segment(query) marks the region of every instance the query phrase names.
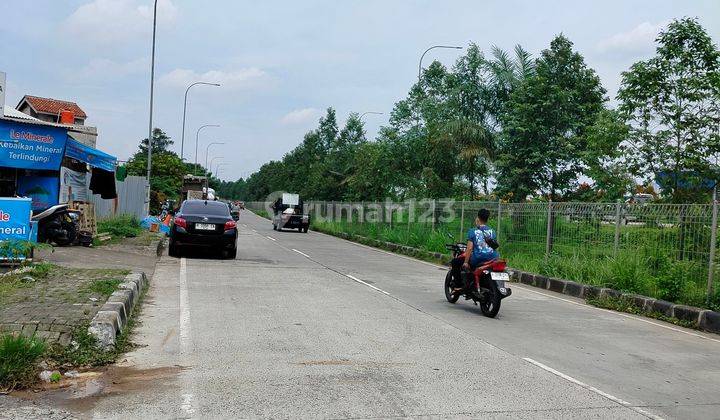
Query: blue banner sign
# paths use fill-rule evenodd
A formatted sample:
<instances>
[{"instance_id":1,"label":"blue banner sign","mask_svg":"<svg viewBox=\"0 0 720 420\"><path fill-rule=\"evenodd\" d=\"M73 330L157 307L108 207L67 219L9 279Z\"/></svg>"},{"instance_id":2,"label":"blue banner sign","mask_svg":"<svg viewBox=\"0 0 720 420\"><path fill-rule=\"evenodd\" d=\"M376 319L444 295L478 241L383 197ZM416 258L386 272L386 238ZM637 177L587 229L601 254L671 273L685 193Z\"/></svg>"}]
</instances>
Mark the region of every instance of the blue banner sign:
<instances>
[{"instance_id":1,"label":"blue banner sign","mask_svg":"<svg viewBox=\"0 0 720 420\"><path fill-rule=\"evenodd\" d=\"M71 138L67 139L67 145L65 155L89 164L93 167L111 172L115 171L116 157L110 155L85 145Z\"/></svg>"},{"instance_id":2,"label":"blue banner sign","mask_svg":"<svg viewBox=\"0 0 720 420\"><path fill-rule=\"evenodd\" d=\"M31 199L27 198L14 198L2 197L0 200L0 240L29 240L31 231L30 223L31 213Z\"/></svg>"},{"instance_id":3,"label":"blue banner sign","mask_svg":"<svg viewBox=\"0 0 720 420\"><path fill-rule=\"evenodd\" d=\"M67 137L67 131L61 128L36 124L21 123L4 120L0 120L0 167L6 167L41 170L58 170L62 161Z\"/></svg>"},{"instance_id":4,"label":"blue banner sign","mask_svg":"<svg viewBox=\"0 0 720 420\"><path fill-rule=\"evenodd\" d=\"M32 210L34 211L47 209L52 206L58 204L59 194L59 177L35 176L29 176L27 175L18 177L17 184L17 195L24 197L29 197L32 201Z\"/></svg>"}]
</instances>

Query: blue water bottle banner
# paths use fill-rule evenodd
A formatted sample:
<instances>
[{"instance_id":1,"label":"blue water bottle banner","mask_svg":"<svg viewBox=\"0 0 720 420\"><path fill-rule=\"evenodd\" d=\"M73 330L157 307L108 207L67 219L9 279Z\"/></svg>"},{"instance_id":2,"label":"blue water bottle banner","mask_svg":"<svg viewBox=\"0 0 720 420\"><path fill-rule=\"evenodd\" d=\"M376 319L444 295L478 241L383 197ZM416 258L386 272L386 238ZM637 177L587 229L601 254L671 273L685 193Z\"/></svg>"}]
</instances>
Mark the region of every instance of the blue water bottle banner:
<instances>
[{"instance_id":1,"label":"blue water bottle banner","mask_svg":"<svg viewBox=\"0 0 720 420\"><path fill-rule=\"evenodd\" d=\"M67 139L67 130L51 126L44 126L0 120L0 166L5 167L42 170L59 170Z\"/></svg>"},{"instance_id":2,"label":"blue water bottle banner","mask_svg":"<svg viewBox=\"0 0 720 420\"><path fill-rule=\"evenodd\" d=\"M0 200L0 240L28 240L30 233L31 203L31 198L14 198L2 197Z\"/></svg>"}]
</instances>

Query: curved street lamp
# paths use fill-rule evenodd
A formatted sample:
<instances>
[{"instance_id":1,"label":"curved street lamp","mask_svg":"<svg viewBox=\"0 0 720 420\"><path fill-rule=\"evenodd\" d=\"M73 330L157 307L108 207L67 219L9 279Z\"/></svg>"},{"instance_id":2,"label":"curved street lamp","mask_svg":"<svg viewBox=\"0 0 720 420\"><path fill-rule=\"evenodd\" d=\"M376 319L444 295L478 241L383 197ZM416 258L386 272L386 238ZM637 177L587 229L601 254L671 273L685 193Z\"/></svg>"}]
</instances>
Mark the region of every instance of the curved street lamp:
<instances>
[{"instance_id":1,"label":"curved street lamp","mask_svg":"<svg viewBox=\"0 0 720 420\"><path fill-rule=\"evenodd\" d=\"M369 114L376 115L384 115L384 113L382 112L369 111L361 114L358 119L359 119L361 122L364 116Z\"/></svg>"},{"instance_id":2,"label":"curved street lamp","mask_svg":"<svg viewBox=\"0 0 720 420\"><path fill-rule=\"evenodd\" d=\"M181 146L181 161L184 157L184 138L185 132L186 114L188 93L190 89L194 86L199 85L220 86L220 84L208 82L199 81L193 83L188 86L185 92L184 98L183 117L182 127Z\"/></svg>"},{"instance_id":3,"label":"curved street lamp","mask_svg":"<svg viewBox=\"0 0 720 420\"><path fill-rule=\"evenodd\" d=\"M222 159L225 157L221 156L215 156L217 157L213 157L210 161L210 168L206 168L207 174L210 174L215 173L210 170L213 164L216 159Z\"/></svg>"},{"instance_id":4,"label":"curved street lamp","mask_svg":"<svg viewBox=\"0 0 720 420\"><path fill-rule=\"evenodd\" d=\"M209 125L204 125L198 128L196 134L195 153L195 157L194 164L197 169L198 148L199 136L200 131L204 128L209 127L220 127L220 125L214 124L207 124Z\"/></svg>"},{"instance_id":5,"label":"curved street lamp","mask_svg":"<svg viewBox=\"0 0 720 420\"><path fill-rule=\"evenodd\" d=\"M222 142L212 142L208 144L206 148L205 166L204 168L207 173L208 167L208 155L210 146L215 145L223 145L226 143Z\"/></svg>"},{"instance_id":6,"label":"curved street lamp","mask_svg":"<svg viewBox=\"0 0 720 420\"><path fill-rule=\"evenodd\" d=\"M445 49L463 49L463 47L459 46L436 45L435 45L425 50L421 57L419 62L418 73L418 80L420 83L422 71L422 62L424 57L430 50L438 48Z\"/></svg>"}]
</instances>

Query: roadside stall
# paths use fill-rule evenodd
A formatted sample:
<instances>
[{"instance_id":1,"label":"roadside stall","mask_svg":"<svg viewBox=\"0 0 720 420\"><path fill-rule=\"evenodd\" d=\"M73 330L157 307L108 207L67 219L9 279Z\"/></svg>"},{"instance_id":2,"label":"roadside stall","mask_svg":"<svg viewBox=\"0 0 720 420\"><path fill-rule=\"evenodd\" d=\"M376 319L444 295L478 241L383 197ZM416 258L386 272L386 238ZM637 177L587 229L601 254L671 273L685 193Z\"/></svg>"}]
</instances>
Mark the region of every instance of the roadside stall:
<instances>
[{"instance_id":1,"label":"roadside stall","mask_svg":"<svg viewBox=\"0 0 720 420\"><path fill-rule=\"evenodd\" d=\"M0 117L0 197L29 197L32 211L36 214L59 204L66 203L76 210L82 210L79 222L81 229L96 233L94 209L89 199L89 193L99 194L103 199L116 199L115 174L116 158L108 154L86 145L68 136L68 129L59 124L47 123L36 120L28 120ZM1 203L0 211L4 211Z\"/></svg>"}]
</instances>

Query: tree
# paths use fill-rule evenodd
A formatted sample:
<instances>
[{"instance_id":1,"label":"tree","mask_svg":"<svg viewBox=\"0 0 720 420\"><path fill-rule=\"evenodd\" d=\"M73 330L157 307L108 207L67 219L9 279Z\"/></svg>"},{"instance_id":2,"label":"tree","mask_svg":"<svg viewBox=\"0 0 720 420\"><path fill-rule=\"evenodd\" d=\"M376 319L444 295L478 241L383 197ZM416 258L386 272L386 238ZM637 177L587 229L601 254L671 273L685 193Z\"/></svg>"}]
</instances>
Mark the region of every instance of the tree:
<instances>
[{"instance_id":1,"label":"tree","mask_svg":"<svg viewBox=\"0 0 720 420\"><path fill-rule=\"evenodd\" d=\"M153 154L168 151L169 146L175 143L164 131L159 128L153 128L153 139L152 150ZM141 142L139 146L140 152L147 154L148 139L144 138Z\"/></svg>"},{"instance_id":2,"label":"tree","mask_svg":"<svg viewBox=\"0 0 720 420\"><path fill-rule=\"evenodd\" d=\"M587 147L586 130L592 125L603 108L605 91L594 71L586 66L583 57L572 49L572 43L561 34L551 41L550 49L544 50L536 62L534 74L510 94L507 114L503 116L503 135L498 163L500 190L511 193L514 199L521 200L538 190L544 191L553 200L558 199L560 193L570 190L582 169L582 156Z\"/></svg>"},{"instance_id":3,"label":"tree","mask_svg":"<svg viewBox=\"0 0 720 420\"><path fill-rule=\"evenodd\" d=\"M151 212L158 212L160 204L166 199L178 199L181 189L183 176L189 172L191 168L186 164L175 153L166 149L174 142L160 129L156 127L153 131L153 152L150 184L151 196ZM127 172L129 175L142 176L147 176L147 138L140 141L139 149L126 163Z\"/></svg>"},{"instance_id":4,"label":"tree","mask_svg":"<svg viewBox=\"0 0 720 420\"><path fill-rule=\"evenodd\" d=\"M655 57L634 64L623 76L618 98L621 103L620 109L631 127L628 144L634 173L648 181L659 177L667 196L676 203L701 199L705 180L717 180L717 155L720 150L720 138L718 132L720 121L720 54L707 33L696 19L685 18L671 22L657 38L658 45Z\"/></svg>"}]
</instances>

